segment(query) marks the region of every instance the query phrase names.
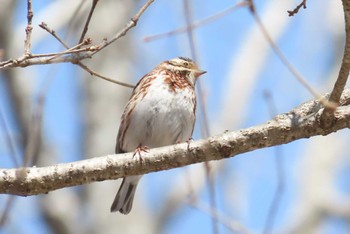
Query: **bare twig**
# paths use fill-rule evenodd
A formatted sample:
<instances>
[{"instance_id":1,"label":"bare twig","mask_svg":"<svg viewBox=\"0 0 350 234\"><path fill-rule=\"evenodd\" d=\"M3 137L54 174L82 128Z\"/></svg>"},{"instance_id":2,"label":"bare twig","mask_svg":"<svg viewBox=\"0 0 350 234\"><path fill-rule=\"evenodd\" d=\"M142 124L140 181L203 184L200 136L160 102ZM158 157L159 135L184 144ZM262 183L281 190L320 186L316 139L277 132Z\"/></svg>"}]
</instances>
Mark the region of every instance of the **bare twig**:
<instances>
[{"instance_id":1,"label":"bare twig","mask_svg":"<svg viewBox=\"0 0 350 234\"><path fill-rule=\"evenodd\" d=\"M217 210L216 196L215 183L215 175L211 173L211 167L210 162L204 162L204 169L206 173L206 178L209 188L209 199L212 209ZM217 222L218 220L213 217L212 218L212 229L214 234L218 234L219 233L218 222Z\"/></svg>"},{"instance_id":2,"label":"bare twig","mask_svg":"<svg viewBox=\"0 0 350 234\"><path fill-rule=\"evenodd\" d=\"M187 34L189 42L189 44L191 52L192 59L198 64L199 64L198 53L198 51L196 47L195 38L194 34L191 27L190 26L192 23L191 15L188 3L188 1L184 0L184 5L186 24L189 25L185 28L187 28ZM197 83L197 90L199 102L200 107L202 116L202 134L204 137L208 137L210 135L210 131L208 121L206 108L205 104L204 95L202 90L201 83L199 80Z\"/></svg>"},{"instance_id":3,"label":"bare twig","mask_svg":"<svg viewBox=\"0 0 350 234\"><path fill-rule=\"evenodd\" d=\"M54 77L53 75L48 74L44 82L42 87L39 92L35 105L30 125L30 129L28 139L29 139L25 148L24 160L22 169L18 175L24 177L26 176L26 172L24 168L32 165L36 165L38 159L42 141L42 128L43 112L46 99L48 91L50 87ZM51 67L51 72L55 67Z\"/></svg>"},{"instance_id":4,"label":"bare twig","mask_svg":"<svg viewBox=\"0 0 350 234\"><path fill-rule=\"evenodd\" d=\"M250 11L252 14L258 26L274 52L280 60L287 68L299 82L302 86L306 88L315 98L321 98L321 96L306 80L298 71L288 60L280 49L275 43L272 39L265 27L260 18L257 14L255 10L255 7L252 0L246 0L251 3L250 7ZM335 103L322 99L320 99L323 105L327 106L334 109L337 105Z\"/></svg>"},{"instance_id":5,"label":"bare twig","mask_svg":"<svg viewBox=\"0 0 350 234\"><path fill-rule=\"evenodd\" d=\"M68 31L67 29L64 39L67 39L71 34L74 30L71 30L75 27L73 26L79 22L79 15L82 9L84 4L88 2L84 1L80 1L80 3L76 8L71 17L67 22L68 22L67 27Z\"/></svg>"},{"instance_id":6,"label":"bare twig","mask_svg":"<svg viewBox=\"0 0 350 234\"><path fill-rule=\"evenodd\" d=\"M30 54L31 40L31 33L33 28L32 25L33 12L32 7L32 0L27 0L27 25L25 29L26 35L25 44L24 55L26 56Z\"/></svg>"},{"instance_id":7,"label":"bare twig","mask_svg":"<svg viewBox=\"0 0 350 234\"><path fill-rule=\"evenodd\" d=\"M17 67L25 67L35 65L42 65L60 63L76 63L79 61L89 58L91 58L92 54L88 51L83 53L82 52L78 53L74 53L74 51L68 55L63 57L61 56L52 59L52 57L28 58L23 57L21 58L8 60L1 63L0 64L0 69L10 68Z\"/></svg>"},{"instance_id":8,"label":"bare twig","mask_svg":"<svg viewBox=\"0 0 350 234\"><path fill-rule=\"evenodd\" d=\"M94 46L92 46L88 49L89 48L84 48L80 49L82 46L91 44L91 39L89 38L86 39L81 42L75 46L70 48L56 33L56 32L48 27L46 23L42 22L39 26L48 32L53 36L67 49L67 53L74 51L74 53L85 52L87 51L98 50L98 48ZM61 55L60 53L56 53L56 55L53 55L52 58L48 59L50 60L54 59Z\"/></svg>"},{"instance_id":9,"label":"bare twig","mask_svg":"<svg viewBox=\"0 0 350 234\"><path fill-rule=\"evenodd\" d=\"M2 108L0 105L0 124L3 125L3 128L6 135L6 139L8 146L9 150L10 148L11 153L10 155L14 165L17 167L19 166L19 162L17 160L17 155L16 144L14 143L10 133L7 127L4 114L2 110ZM15 197L13 196L9 196L5 204L5 207L0 217L0 227L4 226L4 225L6 222L12 207L13 201L14 203Z\"/></svg>"},{"instance_id":10,"label":"bare twig","mask_svg":"<svg viewBox=\"0 0 350 234\"><path fill-rule=\"evenodd\" d=\"M35 160L35 157L38 153L41 141L41 136L42 116L44 101L44 96L40 95L38 101L37 107L36 107L32 117L29 134L29 140L25 150L23 167L24 166L25 167L32 165Z\"/></svg>"},{"instance_id":11,"label":"bare twig","mask_svg":"<svg viewBox=\"0 0 350 234\"><path fill-rule=\"evenodd\" d=\"M104 39L103 42L97 45L86 48L86 52L82 53L74 54L73 53L69 56L53 58L51 56L47 58L48 57L40 58L33 58L25 56L15 59L11 59L0 63L0 69L8 68L13 67L24 67L32 65L50 64L57 63L70 62L75 64L84 59L89 58L120 38L126 35L126 34L131 28L135 27L139 19L145 11L155 0L148 0L141 8L124 28L113 37L110 41Z\"/></svg>"},{"instance_id":12,"label":"bare twig","mask_svg":"<svg viewBox=\"0 0 350 234\"><path fill-rule=\"evenodd\" d=\"M88 27L94 11L96 6L99 1L100 0L93 0L92 3L92 5L87 19L82 33L78 43L81 43L83 41L86 34L88 30Z\"/></svg>"},{"instance_id":13,"label":"bare twig","mask_svg":"<svg viewBox=\"0 0 350 234\"><path fill-rule=\"evenodd\" d=\"M235 5L224 10L214 14L206 18L193 23L184 27L179 28L174 30L162 33L144 37L144 41L148 42L166 37L175 35L181 33L185 33L190 30L193 30L197 28L210 23L234 11L242 7L248 6L249 5L247 1L245 0L235 4Z\"/></svg>"},{"instance_id":14,"label":"bare twig","mask_svg":"<svg viewBox=\"0 0 350 234\"><path fill-rule=\"evenodd\" d=\"M208 206L198 201L194 202L190 201L189 205L196 209L200 211L208 214L214 219L218 222L222 224L226 227L233 233L247 234L251 233L250 231L245 228L242 224L237 221L233 220L231 220L223 214L221 213L217 210L212 207L208 207Z\"/></svg>"},{"instance_id":15,"label":"bare twig","mask_svg":"<svg viewBox=\"0 0 350 234\"><path fill-rule=\"evenodd\" d=\"M15 200L15 196L12 195L8 197L6 202L5 207L1 215L0 220L0 227L3 227L4 226L6 222L12 207L13 207L14 202Z\"/></svg>"},{"instance_id":16,"label":"bare twig","mask_svg":"<svg viewBox=\"0 0 350 234\"><path fill-rule=\"evenodd\" d=\"M282 146L276 146L275 148L274 146L275 154L275 164L277 176L277 186L271 203L268 212L266 221L264 227L263 234L266 234L271 233L278 210L280 206L282 197L284 193L285 183L284 157L283 156ZM263 93L267 104L269 108L270 117L274 117L277 113L277 109L273 100L270 93L267 91Z\"/></svg>"},{"instance_id":17,"label":"bare twig","mask_svg":"<svg viewBox=\"0 0 350 234\"><path fill-rule=\"evenodd\" d=\"M342 0L345 22L345 33L346 31L345 40L345 46L340 70L329 99L329 101L338 105L339 101L348 79L350 68L350 2L347 0ZM333 113L336 108L331 108L327 107L322 115L321 120L325 127L329 127L332 123Z\"/></svg>"},{"instance_id":18,"label":"bare twig","mask_svg":"<svg viewBox=\"0 0 350 234\"><path fill-rule=\"evenodd\" d=\"M49 28L47 24L43 23L39 26L42 27L44 29L57 39L67 50L68 53L69 51L80 47L84 45L85 44L90 44L91 42L91 40L89 38L84 40L79 44L74 47L70 48L69 47L55 32L55 31ZM130 84L118 81L101 75L89 68L84 64L80 61L78 61L75 63L92 75L96 76L110 82L126 87L130 88L134 88L134 86Z\"/></svg>"},{"instance_id":19,"label":"bare twig","mask_svg":"<svg viewBox=\"0 0 350 234\"><path fill-rule=\"evenodd\" d=\"M39 25L39 27L40 27L49 33L57 40L67 49L71 48L58 36L54 30L48 27L47 23L43 22L42 21ZM79 44L83 43L81 42L77 43Z\"/></svg>"},{"instance_id":20,"label":"bare twig","mask_svg":"<svg viewBox=\"0 0 350 234\"><path fill-rule=\"evenodd\" d=\"M81 48L82 46L91 44L91 40L89 39L84 40L83 42L73 47L69 48L63 41L55 32L55 31L49 28L46 23L42 22L39 26L48 32L56 38L60 43L64 45L67 50L62 52L49 53L45 54L31 54L26 56L22 56L22 57L16 60L8 60L0 63L0 68L15 67L25 67L31 65L49 64L56 63L66 62L77 63L78 61L91 56L88 52L93 52L99 49L98 47L94 46L89 47ZM62 55L67 55L63 58Z\"/></svg>"},{"instance_id":21,"label":"bare twig","mask_svg":"<svg viewBox=\"0 0 350 234\"><path fill-rule=\"evenodd\" d=\"M29 56L32 58L46 58L48 62L49 61L63 55L67 55L72 54L89 51L92 51L96 49L93 47L89 48L81 48L79 49L71 48L65 51L52 53L40 54L33 54Z\"/></svg>"},{"instance_id":22,"label":"bare twig","mask_svg":"<svg viewBox=\"0 0 350 234\"><path fill-rule=\"evenodd\" d=\"M307 0L303 0L295 9L291 10L289 10L287 11L289 16L293 16L298 13L301 7L303 7L305 9L307 8L306 4Z\"/></svg>"},{"instance_id":23,"label":"bare twig","mask_svg":"<svg viewBox=\"0 0 350 234\"><path fill-rule=\"evenodd\" d=\"M123 29L119 32L109 41L103 41L105 42L101 44L101 49L102 49L114 42L120 38L126 35L127 32L132 28L136 26L139 19L146 10L154 1L155 0L148 0L140 9L136 14Z\"/></svg>"},{"instance_id":24,"label":"bare twig","mask_svg":"<svg viewBox=\"0 0 350 234\"><path fill-rule=\"evenodd\" d=\"M135 87L134 85L119 81L118 81L114 79L109 78L98 73L89 68L84 64L82 62L78 62L77 65L78 65L86 71L92 75L100 78L113 83L129 88L133 88Z\"/></svg>"},{"instance_id":25,"label":"bare twig","mask_svg":"<svg viewBox=\"0 0 350 234\"><path fill-rule=\"evenodd\" d=\"M12 160L15 167L18 167L19 165L17 158L19 158L18 151L15 143L8 128L3 111L2 104L0 107L0 125L2 126L3 130L4 133L5 131L7 144L10 151L10 156Z\"/></svg>"}]
</instances>

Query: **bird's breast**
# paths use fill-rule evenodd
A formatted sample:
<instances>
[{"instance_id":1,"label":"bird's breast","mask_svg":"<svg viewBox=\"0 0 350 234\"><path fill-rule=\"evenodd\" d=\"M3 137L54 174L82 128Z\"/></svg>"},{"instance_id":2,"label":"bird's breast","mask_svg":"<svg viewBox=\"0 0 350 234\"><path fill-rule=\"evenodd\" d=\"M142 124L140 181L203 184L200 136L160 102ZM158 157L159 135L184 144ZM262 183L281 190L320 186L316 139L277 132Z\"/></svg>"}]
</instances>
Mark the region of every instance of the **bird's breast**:
<instances>
[{"instance_id":1,"label":"bird's breast","mask_svg":"<svg viewBox=\"0 0 350 234\"><path fill-rule=\"evenodd\" d=\"M122 148L127 151L134 151L139 145L146 146L151 148L164 146L186 141L191 137L195 120L195 109L196 103L194 90L191 88L187 88L177 92L173 92L162 85L159 87L153 84L141 101L139 99L130 115L130 120L129 125L125 133Z\"/></svg>"}]
</instances>

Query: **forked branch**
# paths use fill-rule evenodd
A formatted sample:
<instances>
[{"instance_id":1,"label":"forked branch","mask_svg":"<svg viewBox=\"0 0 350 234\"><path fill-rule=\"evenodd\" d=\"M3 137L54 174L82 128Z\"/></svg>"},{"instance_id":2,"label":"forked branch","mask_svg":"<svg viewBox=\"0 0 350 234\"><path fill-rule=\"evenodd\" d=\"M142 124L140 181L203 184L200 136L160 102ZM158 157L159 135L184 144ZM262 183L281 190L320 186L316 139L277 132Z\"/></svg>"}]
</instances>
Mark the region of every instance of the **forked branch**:
<instances>
[{"instance_id":1,"label":"forked branch","mask_svg":"<svg viewBox=\"0 0 350 234\"><path fill-rule=\"evenodd\" d=\"M334 85L333 89L329 98L329 102L339 104L339 101L345 87L349 75L350 67L350 1L346 0L342 0L343 6L344 15L345 23L345 46L340 70L336 81ZM330 127L333 123L333 118L334 118L333 114L336 108L331 108L327 106L324 111L321 117L321 121L324 127L326 128Z\"/></svg>"}]
</instances>

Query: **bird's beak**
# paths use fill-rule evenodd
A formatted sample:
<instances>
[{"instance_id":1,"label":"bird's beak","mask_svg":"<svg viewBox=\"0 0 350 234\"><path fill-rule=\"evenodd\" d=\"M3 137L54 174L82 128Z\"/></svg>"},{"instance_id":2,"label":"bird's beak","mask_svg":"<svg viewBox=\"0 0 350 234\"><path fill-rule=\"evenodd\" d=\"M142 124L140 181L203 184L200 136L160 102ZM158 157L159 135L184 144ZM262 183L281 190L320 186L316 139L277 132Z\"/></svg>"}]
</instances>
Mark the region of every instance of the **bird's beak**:
<instances>
[{"instance_id":1,"label":"bird's beak","mask_svg":"<svg viewBox=\"0 0 350 234\"><path fill-rule=\"evenodd\" d=\"M202 70L196 70L194 73L195 77L197 78L202 75L206 73L206 71Z\"/></svg>"}]
</instances>

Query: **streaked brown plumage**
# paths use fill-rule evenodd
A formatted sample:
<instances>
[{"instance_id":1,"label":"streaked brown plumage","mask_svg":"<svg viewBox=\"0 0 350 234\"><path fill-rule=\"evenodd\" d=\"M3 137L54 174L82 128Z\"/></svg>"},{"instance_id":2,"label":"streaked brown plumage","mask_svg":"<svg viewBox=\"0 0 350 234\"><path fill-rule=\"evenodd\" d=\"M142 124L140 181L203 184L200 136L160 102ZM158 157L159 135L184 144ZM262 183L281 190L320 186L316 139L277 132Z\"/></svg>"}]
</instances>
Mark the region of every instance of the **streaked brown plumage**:
<instances>
[{"instance_id":1,"label":"streaked brown plumage","mask_svg":"<svg viewBox=\"0 0 350 234\"><path fill-rule=\"evenodd\" d=\"M206 72L199 69L197 65L191 60L187 58L179 57L161 63L149 73L144 76L138 83L133 91L122 116L116 143L115 153L132 152L141 147L145 147L154 148L174 144L177 142L183 142L190 139L194 128L196 107L196 97L194 88L197 78ZM132 208L133 200L137 184L141 176L124 177L122 183L111 207L111 212L119 211L121 213L128 214Z\"/></svg>"}]
</instances>

